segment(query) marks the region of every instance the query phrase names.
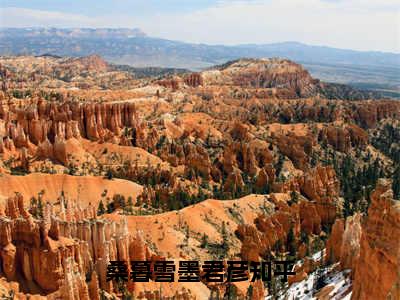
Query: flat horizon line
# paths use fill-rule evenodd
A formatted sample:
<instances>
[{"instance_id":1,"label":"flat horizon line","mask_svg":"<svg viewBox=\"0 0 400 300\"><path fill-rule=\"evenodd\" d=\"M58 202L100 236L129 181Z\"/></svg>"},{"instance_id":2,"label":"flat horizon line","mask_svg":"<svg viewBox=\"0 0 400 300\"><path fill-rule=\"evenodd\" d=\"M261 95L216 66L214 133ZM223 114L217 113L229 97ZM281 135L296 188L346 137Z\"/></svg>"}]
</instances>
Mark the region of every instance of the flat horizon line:
<instances>
[{"instance_id":1,"label":"flat horizon line","mask_svg":"<svg viewBox=\"0 0 400 300\"><path fill-rule=\"evenodd\" d=\"M71 27L49 26L27 26L17 27L1 26L0 24L0 30L15 29L25 30L30 29L54 29L69 30L84 29L99 30L103 29L120 30L137 30L141 32L144 36L132 37L125 37L128 38L143 38L156 39L177 42L186 44L197 45L232 47L260 46L266 46L288 44L310 47L321 48L325 48L335 50L358 52L368 53L397 55L400 56L400 50L397 52L392 51L374 50L359 50L348 48L341 48L337 47L318 44L309 44L304 42L298 41L289 40L285 41L280 41L265 43L247 43L229 44L215 43L193 42L189 42L185 41L154 36L150 36L139 27L84 27Z\"/></svg>"}]
</instances>

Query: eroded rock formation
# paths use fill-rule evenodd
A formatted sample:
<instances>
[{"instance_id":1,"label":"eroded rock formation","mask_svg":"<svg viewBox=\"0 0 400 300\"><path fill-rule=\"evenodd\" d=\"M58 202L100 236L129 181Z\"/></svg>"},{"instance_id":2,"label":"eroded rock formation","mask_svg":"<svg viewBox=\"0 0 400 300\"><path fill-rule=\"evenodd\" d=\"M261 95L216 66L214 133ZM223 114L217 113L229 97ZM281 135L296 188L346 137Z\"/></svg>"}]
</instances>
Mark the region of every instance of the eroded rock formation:
<instances>
[{"instance_id":1,"label":"eroded rock formation","mask_svg":"<svg viewBox=\"0 0 400 300\"><path fill-rule=\"evenodd\" d=\"M360 241L359 258L355 266L355 277L353 283L353 290L352 299L395 299L399 296L400 282L400 208L399 201L393 200L393 194L390 188L390 182L381 179L376 189L371 196L371 203L366 221L362 227L362 232Z\"/></svg>"},{"instance_id":2,"label":"eroded rock formation","mask_svg":"<svg viewBox=\"0 0 400 300\"><path fill-rule=\"evenodd\" d=\"M95 208L91 206L84 209L77 207L70 207L66 209L62 200L60 211L56 214L52 204L47 204L42 220L35 219L24 209L22 196L16 194L16 198L9 198L4 215L0 217L0 253L3 270L8 280L15 280L17 276L21 276L30 284L36 287L52 299L59 297L63 299L99 299L99 289L113 293L112 282L106 280L106 268L109 261L114 260L130 261L131 259L152 260L152 253L147 247L140 233L135 236L129 235L124 219L119 223L112 222L97 218Z\"/></svg>"}]
</instances>

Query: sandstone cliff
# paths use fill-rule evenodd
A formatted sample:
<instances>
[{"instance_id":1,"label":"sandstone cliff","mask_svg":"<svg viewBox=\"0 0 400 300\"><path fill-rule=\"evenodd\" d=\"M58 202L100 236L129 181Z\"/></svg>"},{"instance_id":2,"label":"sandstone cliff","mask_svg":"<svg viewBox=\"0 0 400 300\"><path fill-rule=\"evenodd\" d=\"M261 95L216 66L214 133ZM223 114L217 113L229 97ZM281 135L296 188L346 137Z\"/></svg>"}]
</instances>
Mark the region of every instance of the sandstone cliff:
<instances>
[{"instance_id":1,"label":"sandstone cliff","mask_svg":"<svg viewBox=\"0 0 400 300\"><path fill-rule=\"evenodd\" d=\"M151 259L151 253L140 237L140 233L135 237L128 234L126 223L123 219L118 223L97 219L95 207L91 206L84 209L70 205L66 210L62 198L59 210L56 214L56 207L49 203L45 206L43 219L39 220L34 218L25 210L22 195L16 195L13 199L9 197L4 215L0 217L0 254L3 271L8 280L12 281L23 277L22 289L29 292L37 292L48 295L49 299L98 299L100 289L113 293L112 283L106 281L106 266L110 260L116 260L129 261L138 257L139 253L142 253L140 259Z\"/></svg>"},{"instance_id":2,"label":"sandstone cliff","mask_svg":"<svg viewBox=\"0 0 400 300\"><path fill-rule=\"evenodd\" d=\"M371 196L371 203L366 221L363 225L360 243L360 255L355 267L355 277L353 283L353 290L352 299L398 299L400 287L400 208L399 201L393 200L393 194L390 188L389 182L381 180L377 188Z\"/></svg>"}]
</instances>

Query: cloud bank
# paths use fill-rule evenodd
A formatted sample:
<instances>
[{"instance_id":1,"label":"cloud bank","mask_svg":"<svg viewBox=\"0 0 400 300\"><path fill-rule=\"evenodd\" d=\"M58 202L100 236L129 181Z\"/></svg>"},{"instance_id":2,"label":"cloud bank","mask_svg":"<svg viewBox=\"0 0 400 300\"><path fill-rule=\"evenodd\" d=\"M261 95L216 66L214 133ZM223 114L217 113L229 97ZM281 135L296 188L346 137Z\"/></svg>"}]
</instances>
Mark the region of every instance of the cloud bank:
<instances>
[{"instance_id":1,"label":"cloud bank","mask_svg":"<svg viewBox=\"0 0 400 300\"><path fill-rule=\"evenodd\" d=\"M1 25L9 27L44 26L67 27L139 27L151 36L197 43L220 44L266 43L286 41L298 41L310 44L322 45L360 50L370 50L400 52L400 3L396 0L280 0L226 1L218 1L213 5L188 12L170 13L160 12L145 16L137 15L133 12L92 17L76 14L19 8L2 8Z\"/></svg>"}]
</instances>

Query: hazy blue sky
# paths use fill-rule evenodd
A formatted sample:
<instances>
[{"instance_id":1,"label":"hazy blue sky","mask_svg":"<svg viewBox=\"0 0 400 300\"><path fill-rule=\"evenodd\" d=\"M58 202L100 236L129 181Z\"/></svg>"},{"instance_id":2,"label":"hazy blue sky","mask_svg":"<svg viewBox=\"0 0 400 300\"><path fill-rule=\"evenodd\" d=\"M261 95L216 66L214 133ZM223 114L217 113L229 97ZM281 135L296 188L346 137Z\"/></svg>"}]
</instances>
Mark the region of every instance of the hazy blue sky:
<instances>
[{"instance_id":1,"label":"hazy blue sky","mask_svg":"<svg viewBox=\"0 0 400 300\"><path fill-rule=\"evenodd\" d=\"M151 36L200 43L222 44L265 43L287 41L296 41L312 44L354 49L400 52L400 0L394 0L230 0L158 0L24 0L1 0L0 25L4 27L48 26L61 27L138 27Z\"/></svg>"}]
</instances>

